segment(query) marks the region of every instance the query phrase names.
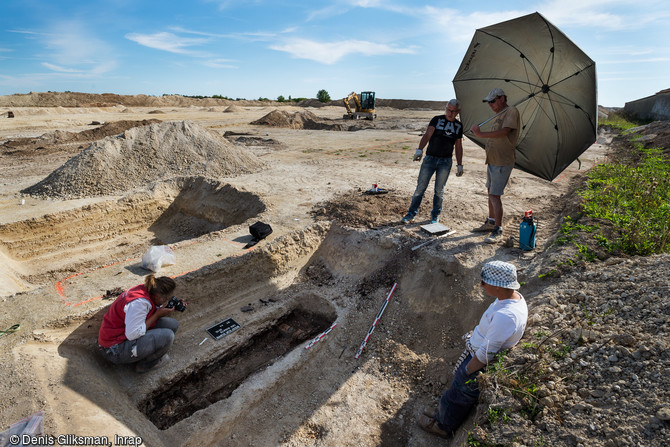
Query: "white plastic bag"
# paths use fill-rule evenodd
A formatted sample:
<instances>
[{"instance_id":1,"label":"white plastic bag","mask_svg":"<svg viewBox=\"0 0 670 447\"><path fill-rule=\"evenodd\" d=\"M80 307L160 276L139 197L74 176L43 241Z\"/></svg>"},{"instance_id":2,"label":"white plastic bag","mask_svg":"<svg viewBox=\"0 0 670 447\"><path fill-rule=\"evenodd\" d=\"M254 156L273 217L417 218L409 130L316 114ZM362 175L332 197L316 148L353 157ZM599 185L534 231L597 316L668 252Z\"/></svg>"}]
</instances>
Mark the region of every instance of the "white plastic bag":
<instances>
[{"instance_id":1,"label":"white plastic bag","mask_svg":"<svg viewBox=\"0 0 670 447\"><path fill-rule=\"evenodd\" d=\"M142 261L141 266L146 269L156 272L160 270L162 266L171 265L176 264L176 257L174 252L167 244L162 246L151 246L147 252L142 257Z\"/></svg>"},{"instance_id":2,"label":"white plastic bag","mask_svg":"<svg viewBox=\"0 0 670 447\"><path fill-rule=\"evenodd\" d=\"M36 436L40 436L44 435L44 411L40 411L21 420L10 425L8 430L0 433L0 446L26 446L24 447L43 445L39 442L35 443L32 442L32 438ZM27 439L28 443L24 443L24 435L27 435Z\"/></svg>"}]
</instances>

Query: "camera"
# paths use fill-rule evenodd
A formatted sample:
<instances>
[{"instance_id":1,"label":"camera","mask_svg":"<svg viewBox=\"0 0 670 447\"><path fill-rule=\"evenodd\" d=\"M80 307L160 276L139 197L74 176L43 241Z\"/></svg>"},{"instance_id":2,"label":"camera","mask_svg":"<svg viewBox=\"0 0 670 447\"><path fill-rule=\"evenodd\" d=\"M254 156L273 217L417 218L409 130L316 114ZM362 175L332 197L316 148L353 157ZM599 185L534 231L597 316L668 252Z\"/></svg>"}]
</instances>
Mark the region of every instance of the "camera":
<instances>
[{"instance_id":1,"label":"camera","mask_svg":"<svg viewBox=\"0 0 670 447\"><path fill-rule=\"evenodd\" d=\"M186 306L183 302L183 301L179 299L175 296L174 296L170 298L165 307L168 308L175 308L176 311L182 312L186 310Z\"/></svg>"}]
</instances>

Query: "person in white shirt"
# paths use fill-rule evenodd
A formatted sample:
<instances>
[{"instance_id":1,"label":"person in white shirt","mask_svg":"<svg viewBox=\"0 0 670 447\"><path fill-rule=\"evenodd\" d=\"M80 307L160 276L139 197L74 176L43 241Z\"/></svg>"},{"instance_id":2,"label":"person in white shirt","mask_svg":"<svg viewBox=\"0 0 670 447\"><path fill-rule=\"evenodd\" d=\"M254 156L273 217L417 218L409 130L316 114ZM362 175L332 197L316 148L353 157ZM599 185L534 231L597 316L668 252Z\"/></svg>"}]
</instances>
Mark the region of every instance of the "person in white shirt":
<instances>
[{"instance_id":1,"label":"person in white shirt","mask_svg":"<svg viewBox=\"0 0 670 447\"><path fill-rule=\"evenodd\" d=\"M490 261L483 266L481 274L481 285L486 294L496 298L484 313L475 329L464 336L466 340L466 349L456 365L452 383L442 396L437 410L428 409L419 416L419 426L426 431L445 438L450 438L458 427L462 424L477 401L480 393L477 377L491 363L498 352L515 346L523 335L527 323L528 311L525 299L518 291L520 286L517 280L515 265L500 261Z\"/></svg>"}]
</instances>

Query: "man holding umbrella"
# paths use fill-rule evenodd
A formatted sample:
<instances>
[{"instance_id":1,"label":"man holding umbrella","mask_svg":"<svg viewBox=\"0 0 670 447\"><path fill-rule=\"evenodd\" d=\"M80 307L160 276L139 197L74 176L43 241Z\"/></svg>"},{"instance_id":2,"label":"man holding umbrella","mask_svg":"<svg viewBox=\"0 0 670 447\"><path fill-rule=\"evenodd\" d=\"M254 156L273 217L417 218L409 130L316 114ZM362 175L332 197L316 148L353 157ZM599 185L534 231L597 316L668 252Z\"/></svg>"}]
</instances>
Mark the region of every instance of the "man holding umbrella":
<instances>
[{"instance_id":1,"label":"man holding umbrella","mask_svg":"<svg viewBox=\"0 0 670 447\"><path fill-rule=\"evenodd\" d=\"M493 88L483 101L488 103L495 115L491 131L485 132L480 130L480 125L474 125L470 129L475 136L481 138L487 138L485 149L486 153L487 175L488 205L489 213L486 222L481 226L473 230L477 232L491 232L484 242L495 243L502 240L503 207L501 197L508 182L512 170L515 164L515 158L516 144L520 129L520 118L518 110L513 106L507 105L507 98L503 90L499 88Z\"/></svg>"}]
</instances>

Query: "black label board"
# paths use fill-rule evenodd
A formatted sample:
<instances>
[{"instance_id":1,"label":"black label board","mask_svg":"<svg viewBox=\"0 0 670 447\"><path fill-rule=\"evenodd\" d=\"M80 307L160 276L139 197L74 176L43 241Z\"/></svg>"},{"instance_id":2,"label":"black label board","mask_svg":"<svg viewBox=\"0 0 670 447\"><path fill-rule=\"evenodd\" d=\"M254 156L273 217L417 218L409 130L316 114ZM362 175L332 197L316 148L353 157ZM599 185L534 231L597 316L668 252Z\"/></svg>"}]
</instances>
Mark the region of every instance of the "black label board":
<instances>
[{"instance_id":1,"label":"black label board","mask_svg":"<svg viewBox=\"0 0 670 447\"><path fill-rule=\"evenodd\" d=\"M207 329L207 332L216 340L217 340L235 331L241 327L240 325L231 318L230 318Z\"/></svg>"}]
</instances>

